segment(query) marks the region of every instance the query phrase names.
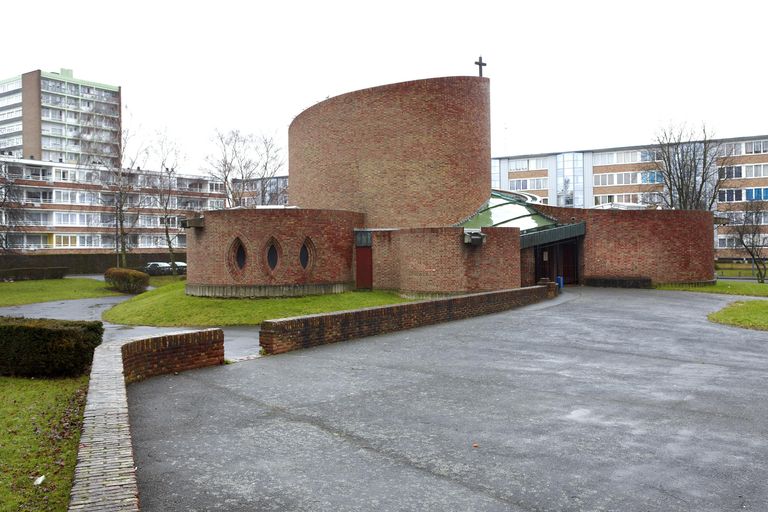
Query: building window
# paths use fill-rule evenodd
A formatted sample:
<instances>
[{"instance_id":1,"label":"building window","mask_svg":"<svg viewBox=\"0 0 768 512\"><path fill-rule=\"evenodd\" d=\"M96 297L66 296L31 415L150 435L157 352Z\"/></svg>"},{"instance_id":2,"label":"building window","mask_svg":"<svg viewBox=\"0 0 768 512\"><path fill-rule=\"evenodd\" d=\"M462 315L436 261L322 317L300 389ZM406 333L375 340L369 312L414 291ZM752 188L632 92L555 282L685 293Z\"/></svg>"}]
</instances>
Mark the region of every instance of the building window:
<instances>
[{"instance_id":1,"label":"building window","mask_svg":"<svg viewBox=\"0 0 768 512\"><path fill-rule=\"evenodd\" d=\"M742 189L726 189L718 191L718 202L735 202L742 201Z\"/></svg>"},{"instance_id":2,"label":"building window","mask_svg":"<svg viewBox=\"0 0 768 512\"><path fill-rule=\"evenodd\" d=\"M54 243L56 247L77 247L77 235L60 235L56 234Z\"/></svg>"},{"instance_id":3,"label":"building window","mask_svg":"<svg viewBox=\"0 0 768 512\"><path fill-rule=\"evenodd\" d=\"M759 201L764 200L768 200L768 188L751 188L746 190L746 201L752 201L756 200Z\"/></svg>"},{"instance_id":4,"label":"building window","mask_svg":"<svg viewBox=\"0 0 768 512\"><path fill-rule=\"evenodd\" d=\"M230 248L227 262L231 274L236 278L242 277L242 272L246 266L248 257L246 248L240 238L236 237L230 246Z\"/></svg>"},{"instance_id":5,"label":"building window","mask_svg":"<svg viewBox=\"0 0 768 512\"><path fill-rule=\"evenodd\" d=\"M644 184L664 184L664 177L662 172L658 171L644 171L640 173L641 177L640 181Z\"/></svg>"},{"instance_id":6,"label":"building window","mask_svg":"<svg viewBox=\"0 0 768 512\"><path fill-rule=\"evenodd\" d=\"M742 154L742 143L739 142L735 143L726 143L721 146L718 152L719 156L736 156Z\"/></svg>"},{"instance_id":7,"label":"building window","mask_svg":"<svg viewBox=\"0 0 768 512\"><path fill-rule=\"evenodd\" d=\"M267 263L270 269L270 270L274 271L277 266L279 258L278 250L277 249L273 242L272 244L269 245L267 252Z\"/></svg>"},{"instance_id":8,"label":"building window","mask_svg":"<svg viewBox=\"0 0 768 512\"><path fill-rule=\"evenodd\" d=\"M768 153L768 140L761 141L757 141L745 142L744 146L745 154L757 154Z\"/></svg>"},{"instance_id":9,"label":"building window","mask_svg":"<svg viewBox=\"0 0 768 512\"><path fill-rule=\"evenodd\" d=\"M753 165L744 165L744 178L753 178L768 177L768 164L757 164Z\"/></svg>"},{"instance_id":10,"label":"building window","mask_svg":"<svg viewBox=\"0 0 768 512\"><path fill-rule=\"evenodd\" d=\"M547 178L530 178L528 179L514 179L509 181L509 190L515 191L518 190L544 190L548 188Z\"/></svg>"},{"instance_id":11,"label":"building window","mask_svg":"<svg viewBox=\"0 0 768 512\"><path fill-rule=\"evenodd\" d=\"M584 207L584 178L583 153L563 153L556 156L556 180L557 206L578 207Z\"/></svg>"},{"instance_id":12,"label":"building window","mask_svg":"<svg viewBox=\"0 0 768 512\"><path fill-rule=\"evenodd\" d=\"M315 260L314 255L315 251L313 242L308 238L307 238L302 245L299 255L299 260L300 264L304 270L308 270L311 266Z\"/></svg>"},{"instance_id":13,"label":"building window","mask_svg":"<svg viewBox=\"0 0 768 512\"><path fill-rule=\"evenodd\" d=\"M719 168L719 175L721 179L727 179L742 178L742 166L727 166Z\"/></svg>"}]
</instances>

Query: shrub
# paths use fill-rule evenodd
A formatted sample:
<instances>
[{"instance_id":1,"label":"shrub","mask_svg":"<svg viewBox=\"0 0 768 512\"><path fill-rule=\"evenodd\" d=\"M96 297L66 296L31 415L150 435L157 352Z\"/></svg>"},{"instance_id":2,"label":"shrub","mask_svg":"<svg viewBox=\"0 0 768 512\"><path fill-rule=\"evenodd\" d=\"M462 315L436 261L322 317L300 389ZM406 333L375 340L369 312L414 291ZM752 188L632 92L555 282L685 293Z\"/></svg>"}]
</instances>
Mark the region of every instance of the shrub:
<instances>
[{"instance_id":1,"label":"shrub","mask_svg":"<svg viewBox=\"0 0 768 512\"><path fill-rule=\"evenodd\" d=\"M18 268L4 269L0 270L0 281L8 281L50 279L62 279L70 269L67 267L37 267L35 268Z\"/></svg>"},{"instance_id":2,"label":"shrub","mask_svg":"<svg viewBox=\"0 0 768 512\"><path fill-rule=\"evenodd\" d=\"M0 317L0 375L49 377L56 376L74 376L82 374L91 366L94 349L102 342L103 324L97 321L74 321L4 317Z\"/></svg>"},{"instance_id":3,"label":"shrub","mask_svg":"<svg viewBox=\"0 0 768 512\"><path fill-rule=\"evenodd\" d=\"M125 293L140 293L146 290L149 283L150 275L136 270L121 268L110 268L104 274L105 280L110 287L118 291Z\"/></svg>"}]
</instances>

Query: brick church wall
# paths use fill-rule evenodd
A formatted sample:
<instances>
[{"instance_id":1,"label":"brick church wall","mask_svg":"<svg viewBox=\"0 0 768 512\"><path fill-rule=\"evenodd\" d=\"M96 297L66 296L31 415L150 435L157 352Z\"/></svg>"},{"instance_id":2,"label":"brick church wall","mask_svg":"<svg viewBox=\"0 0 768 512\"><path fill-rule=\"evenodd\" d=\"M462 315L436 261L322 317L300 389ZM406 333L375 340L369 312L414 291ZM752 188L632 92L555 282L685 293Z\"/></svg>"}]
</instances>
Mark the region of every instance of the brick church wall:
<instances>
[{"instance_id":1,"label":"brick church wall","mask_svg":"<svg viewBox=\"0 0 768 512\"><path fill-rule=\"evenodd\" d=\"M203 228L188 228L187 257L188 262L187 293L195 295L224 296L295 295L338 291L349 288L354 280L353 257L354 229L363 226L364 216L355 212L324 210L287 209L238 209L205 212ZM236 263L234 247L236 239L242 243L246 253L245 265L241 270ZM278 263L274 270L269 269L266 252L272 242L278 250ZM305 241L310 249L310 264L306 270L300 263L300 251Z\"/></svg>"},{"instance_id":2,"label":"brick church wall","mask_svg":"<svg viewBox=\"0 0 768 512\"><path fill-rule=\"evenodd\" d=\"M519 230L515 228L483 228L487 241L481 246L474 246L463 243L463 228L443 227L439 228L417 228L389 231L374 231L373 236L373 287L380 289L396 289L407 294L434 294L472 292L519 288L521 280L520 267Z\"/></svg>"},{"instance_id":3,"label":"brick church wall","mask_svg":"<svg viewBox=\"0 0 768 512\"><path fill-rule=\"evenodd\" d=\"M298 115L289 127L290 202L304 208L325 208L357 211L366 213L367 227L401 228L452 225L474 213L490 195L490 107L488 78L475 77L448 77L392 84L348 93L320 102Z\"/></svg>"},{"instance_id":4,"label":"brick church wall","mask_svg":"<svg viewBox=\"0 0 768 512\"><path fill-rule=\"evenodd\" d=\"M655 210L602 210L554 207L536 204L535 209L564 223L587 221L583 247L582 279L607 278L648 277L653 283L696 282L712 281L714 276L713 214L705 211Z\"/></svg>"}]
</instances>

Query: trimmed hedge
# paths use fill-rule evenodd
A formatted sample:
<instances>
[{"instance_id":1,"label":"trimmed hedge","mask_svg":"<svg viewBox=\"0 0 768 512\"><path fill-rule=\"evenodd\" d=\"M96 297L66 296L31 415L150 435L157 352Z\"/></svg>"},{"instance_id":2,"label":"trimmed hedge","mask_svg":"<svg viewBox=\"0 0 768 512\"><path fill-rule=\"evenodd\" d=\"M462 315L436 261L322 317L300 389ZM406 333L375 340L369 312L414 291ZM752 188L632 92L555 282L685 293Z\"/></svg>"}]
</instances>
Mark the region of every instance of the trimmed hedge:
<instances>
[{"instance_id":1,"label":"trimmed hedge","mask_svg":"<svg viewBox=\"0 0 768 512\"><path fill-rule=\"evenodd\" d=\"M53 377L58 376L76 376L85 373L91 365L94 349L102 342L103 324L97 321L75 321L5 317L0 317L0 375Z\"/></svg>"},{"instance_id":2,"label":"trimmed hedge","mask_svg":"<svg viewBox=\"0 0 768 512\"><path fill-rule=\"evenodd\" d=\"M62 279L68 273L69 269L68 267L38 267L34 268L13 268L0 270L0 281L11 280L15 281L20 280L60 279Z\"/></svg>"},{"instance_id":3,"label":"trimmed hedge","mask_svg":"<svg viewBox=\"0 0 768 512\"><path fill-rule=\"evenodd\" d=\"M118 291L125 293L131 293L135 294L144 292L149 284L150 275L136 270L121 268L110 268L104 274L105 280L110 287Z\"/></svg>"}]
</instances>

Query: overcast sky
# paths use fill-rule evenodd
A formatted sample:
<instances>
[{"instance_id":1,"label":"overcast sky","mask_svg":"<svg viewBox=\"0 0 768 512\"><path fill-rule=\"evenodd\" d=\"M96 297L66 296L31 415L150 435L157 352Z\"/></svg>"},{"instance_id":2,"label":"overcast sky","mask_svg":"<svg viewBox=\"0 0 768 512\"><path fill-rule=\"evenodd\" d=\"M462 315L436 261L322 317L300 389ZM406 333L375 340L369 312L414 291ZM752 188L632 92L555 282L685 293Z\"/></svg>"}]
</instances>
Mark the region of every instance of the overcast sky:
<instances>
[{"instance_id":1,"label":"overcast sky","mask_svg":"<svg viewBox=\"0 0 768 512\"><path fill-rule=\"evenodd\" d=\"M642 144L651 141L658 128L674 123L707 124L720 137L768 134L768 102L766 66L768 7L767 1L562 1L354 1L186 2L157 0L56 2L39 0L32 2L11 2L3 8L6 49L0 66L3 78L35 69L50 71L72 67L76 77L123 86L124 124L148 139L163 129L182 146L186 156L182 172L201 172L214 129L272 134L287 151L287 132L290 121L304 109L328 97L363 88L430 77L478 74L474 62L480 54L488 64L483 73L491 79L492 156Z\"/></svg>"}]
</instances>

